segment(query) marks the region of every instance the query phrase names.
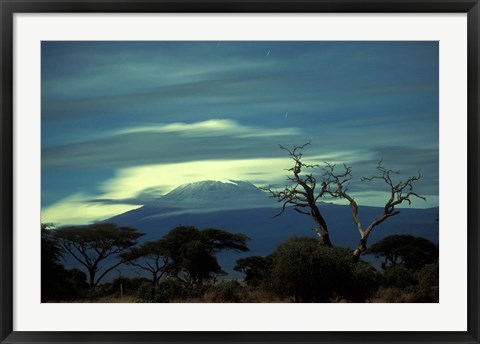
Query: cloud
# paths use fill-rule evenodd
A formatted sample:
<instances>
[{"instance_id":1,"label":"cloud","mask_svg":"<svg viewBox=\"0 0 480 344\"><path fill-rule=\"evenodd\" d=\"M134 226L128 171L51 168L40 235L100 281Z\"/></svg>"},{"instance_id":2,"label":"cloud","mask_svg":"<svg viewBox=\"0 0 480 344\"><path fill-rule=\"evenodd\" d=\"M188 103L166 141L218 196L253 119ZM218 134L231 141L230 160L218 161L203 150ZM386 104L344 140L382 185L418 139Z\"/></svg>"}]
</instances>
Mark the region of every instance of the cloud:
<instances>
[{"instance_id":1,"label":"cloud","mask_svg":"<svg viewBox=\"0 0 480 344\"><path fill-rule=\"evenodd\" d=\"M213 160L269 157L278 150L277 143L289 144L293 141L302 140L302 130L294 127L288 128L275 128L241 125L236 121L228 119L213 119L204 121L189 123L181 123L177 122L160 125L136 126L108 133L102 138L94 138L89 141L80 142L45 148L42 152L42 168L49 168L93 168L98 167L121 168L134 165L141 165L173 163L198 160Z\"/></svg>"},{"instance_id":2,"label":"cloud","mask_svg":"<svg viewBox=\"0 0 480 344\"><path fill-rule=\"evenodd\" d=\"M217 43L198 42L58 42L42 42L42 66L45 72L42 76L47 87L45 94L59 96L67 94L73 95L90 94L94 95L115 93L127 89L140 89L146 85L160 85L197 80L206 74L224 73L230 71L234 63L236 69L245 70L266 67L266 61L243 60L234 55L213 58L218 51L211 48ZM210 54L210 58L199 59L206 54ZM64 84L71 84L66 93ZM76 65L74 69L67 67ZM75 83L71 83L74 78Z\"/></svg>"},{"instance_id":3,"label":"cloud","mask_svg":"<svg viewBox=\"0 0 480 344\"><path fill-rule=\"evenodd\" d=\"M141 205L129 204L107 204L93 203L89 202L90 196L83 193L76 193L53 204L43 209L41 213L41 220L45 223L53 223L61 225L74 225L91 223L96 221L100 221L124 212L138 208Z\"/></svg>"},{"instance_id":4,"label":"cloud","mask_svg":"<svg viewBox=\"0 0 480 344\"><path fill-rule=\"evenodd\" d=\"M147 165L121 169L117 173L115 177L105 182L100 188L103 193L99 198L112 199L127 199L136 198L147 190L161 190L164 194L182 184L206 180L248 180L257 185L266 185L284 179L282 171L290 165L287 158L263 158L261 159L215 160L192 161L179 163ZM253 178L251 172L257 173Z\"/></svg>"},{"instance_id":5,"label":"cloud","mask_svg":"<svg viewBox=\"0 0 480 344\"><path fill-rule=\"evenodd\" d=\"M182 163L148 165L119 169L114 177L105 181L100 187L98 195L87 195L83 193L76 193L53 204L43 209L41 218L43 222L51 222L62 225L71 224L82 224L102 220L136 208L164 194L182 184L205 180L250 180L259 186L268 184L277 180L283 180L282 170L290 165L287 158L268 159L220 160L202 161L194 161ZM253 178L250 174L253 170L256 174Z\"/></svg>"},{"instance_id":6,"label":"cloud","mask_svg":"<svg viewBox=\"0 0 480 344\"><path fill-rule=\"evenodd\" d=\"M96 199L100 202L111 203L128 202L136 203L155 198L167 193L182 184L206 180L244 180L252 183L259 187L266 186L282 188L287 182L286 177L290 173L286 170L292 166L291 160L285 155L280 158L229 159L201 160L176 163L146 165L119 169L114 176L103 183L99 188L100 194ZM305 155L303 161L307 164L321 164L326 161L340 165L345 161L350 161L355 157L360 157L361 153L357 151L339 151L321 155ZM320 179L322 170L311 170ZM377 186L373 189L384 191L384 185ZM362 183L359 176L351 183ZM371 165L374 170L375 164ZM305 169L305 173L310 172ZM366 191L362 189L358 191Z\"/></svg>"},{"instance_id":7,"label":"cloud","mask_svg":"<svg viewBox=\"0 0 480 344\"><path fill-rule=\"evenodd\" d=\"M297 128L282 128L272 129L241 125L237 121L229 119L211 119L209 120L191 123L178 122L160 125L138 126L116 131L116 134L147 133L176 133L180 135L195 137L225 135L234 136L240 138L262 137L281 136L300 135L302 131Z\"/></svg>"},{"instance_id":8,"label":"cloud","mask_svg":"<svg viewBox=\"0 0 480 344\"><path fill-rule=\"evenodd\" d=\"M244 180L249 181L258 186L269 186L282 189L287 182L286 177L289 173L285 170L292 166L291 160L285 155L280 158L224 159L205 160L160 164L152 164L118 169L113 177L106 179L99 187L97 195L87 195L83 193L78 193L57 202L42 211L42 221L64 224L76 224L102 220L149 203L182 184L206 180ZM361 182L359 177L370 173L362 173L367 170L371 173L375 168L373 161L365 159L365 154L360 151L338 151L323 155L315 154L305 155L303 161L308 164L317 164L326 161L340 165L345 161L353 161L355 175L349 187L352 195L359 204L374 206L383 206L388 197L384 184ZM412 207L426 208L438 205L438 194L428 192L431 188L425 187L419 193L427 198L427 202L417 201L412 202ZM321 170L311 171L320 179ZM344 201L332 200L337 204ZM422 179L416 183L421 186Z\"/></svg>"}]
</instances>

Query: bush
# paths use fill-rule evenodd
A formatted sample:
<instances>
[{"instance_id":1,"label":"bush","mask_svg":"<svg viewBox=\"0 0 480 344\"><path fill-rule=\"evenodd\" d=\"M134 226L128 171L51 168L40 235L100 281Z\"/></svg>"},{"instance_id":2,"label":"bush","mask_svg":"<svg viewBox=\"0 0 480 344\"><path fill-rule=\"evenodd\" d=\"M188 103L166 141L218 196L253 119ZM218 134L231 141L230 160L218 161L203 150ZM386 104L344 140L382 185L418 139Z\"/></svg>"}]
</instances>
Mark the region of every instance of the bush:
<instances>
[{"instance_id":1,"label":"bush","mask_svg":"<svg viewBox=\"0 0 480 344\"><path fill-rule=\"evenodd\" d=\"M151 281L145 278L135 278L119 277L115 279L109 285L109 294L119 294L122 288L124 295L134 295L139 291L140 286Z\"/></svg>"},{"instance_id":2,"label":"bush","mask_svg":"<svg viewBox=\"0 0 480 344\"><path fill-rule=\"evenodd\" d=\"M390 267L385 270L382 282L384 286L377 295L377 299L383 302L398 302L435 303L439 301L439 268L438 259L434 263L426 265L420 270L416 271L399 266L394 268Z\"/></svg>"},{"instance_id":3,"label":"bush","mask_svg":"<svg viewBox=\"0 0 480 344\"><path fill-rule=\"evenodd\" d=\"M434 263L426 265L418 272L418 277L419 283L417 292L418 294L419 302L439 302L439 263L438 258Z\"/></svg>"},{"instance_id":4,"label":"bush","mask_svg":"<svg viewBox=\"0 0 480 344\"><path fill-rule=\"evenodd\" d=\"M233 280L231 281L223 281L216 284L212 286L211 290L213 294L212 298L212 302L222 302L226 303L229 302L233 303L238 302L243 302L246 297L247 291L245 287L241 285L237 280Z\"/></svg>"},{"instance_id":5,"label":"bush","mask_svg":"<svg viewBox=\"0 0 480 344\"><path fill-rule=\"evenodd\" d=\"M400 289L404 289L410 286L418 285L418 281L415 275L415 272L411 270L401 266L395 267L390 267L385 270L383 274L383 279L382 284L387 287L391 287Z\"/></svg>"},{"instance_id":6,"label":"bush","mask_svg":"<svg viewBox=\"0 0 480 344\"><path fill-rule=\"evenodd\" d=\"M151 283L146 282L140 286L137 292L137 294L138 302L147 303L153 303L157 302L155 295L156 290L155 286Z\"/></svg>"},{"instance_id":7,"label":"bush","mask_svg":"<svg viewBox=\"0 0 480 344\"><path fill-rule=\"evenodd\" d=\"M137 297L139 302L148 303L166 303L170 302L174 299L184 297L186 293L185 286L181 282L174 280L169 279L160 283L155 287L151 282L142 284L138 290Z\"/></svg>"},{"instance_id":8,"label":"bush","mask_svg":"<svg viewBox=\"0 0 480 344\"><path fill-rule=\"evenodd\" d=\"M425 265L417 274L420 285L427 286L437 286L438 288L439 282L439 260L437 259L436 261L431 264Z\"/></svg>"},{"instance_id":9,"label":"bush","mask_svg":"<svg viewBox=\"0 0 480 344\"><path fill-rule=\"evenodd\" d=\"M42 287L41 292L42 302L60 301L73 300L85 297L89 291L85 273L76 268L72 269L65 269L61 264L55 264L50 267L49 274L42 275ZM47 280L48 276L52 279Z\"/></svg>"},{"instance_id":10,"label":"bush","mask_svg":"<svg viewBox=\"0 0 480 344\"><path fill-rule=\"evenodd\" d=\"M254 287L258 287L265 284L269 280L271 272L272 266L272 257L270 256L265 257L259 256L252 256L243 258L236 261L236 265L234 268L235 271L241 272L245 274L244 282L248 285Z\"/></svg>"},{"instance_id":11,"label":"bush","mask_svg":"<svg viewBox=\"0 0 480 344\"><path fill-rule=\"evenodd\" d=\"M380 282L380 275L377 271L371 264L361 261L355 263L351 263L352 268L351 273L351 280L349 284L347 281L347 287L344 289L345 297L353 302L364 302L375 293L379 286Z\"/></svg>"},{"instance_id":12,"label":"bush","mask_svg":"<svg viewBox=\"0 0 480 344\"><path fill-rule=\"evenodd\" d=\"M290 297L296 302L328 302L345 299L356 302L363 302L376 291L378 284L377 272L368 262L353 262L353 252L348 249L328 247L323 245L317 240L313 238L300 238L294 237L278 247L272 256L273 262L271 281L273 289L278 295Z\"/></svg>"}]
</instances>

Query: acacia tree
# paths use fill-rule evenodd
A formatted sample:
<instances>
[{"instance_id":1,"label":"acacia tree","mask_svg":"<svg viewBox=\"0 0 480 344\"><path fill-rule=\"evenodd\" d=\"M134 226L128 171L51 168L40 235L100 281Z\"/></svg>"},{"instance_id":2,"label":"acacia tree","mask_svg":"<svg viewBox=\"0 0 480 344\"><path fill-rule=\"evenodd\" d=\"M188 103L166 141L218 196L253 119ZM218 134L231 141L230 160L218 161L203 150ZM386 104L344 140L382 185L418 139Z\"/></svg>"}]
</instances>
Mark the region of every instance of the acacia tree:
<instances>
[{"instance_id":1,"label":"acacia tree","mask_svg":"<svg viewBox=\"0 0 480 344\"><path fill-rule=\"evenodd\" d=\"M45 267L59 264L61 260L62 256L62 252L61 248L55 240L54 241L51 234L55 228L53 224L47 224L41 223L41 256L42 270L45 265Z\"/></svg>"},{"instance_id":2,"label":"acacia tree","mask_svg":"<svg viewBox=\"0 0 480 344\"><path fill-rule=\"evenodd\" d=\"M377 258L383 257L385 262L381 264L383 269L394 268L398 265L401 265L409 269L414 269L418 270L428 264L432 264L439 257L439 250L437 245L427 239L410 235L390 235L371 245L365 252L365 254L373 254Z\"/></svg>"},{"instance_id":3,"label":"acacia tree","mask_svg":"<svg viewBox=\"0 0 480 344\"><path fill-rule=\"evenodd\" d=\"M122 254L121 257L127 264L138 267L149 272L152 276L152 281L154 285L157 285L159 280L164 276L167 271L168 264L170 261L169 254L165 240L160 239L160 240L150 242L146 242L137 247L133 247L128 251Z\"/></svg>"},{"instance_id":4,"label":"acacia tree","mask_svg":"<svg viewBox=\"0 0 480 344\"><path fill-rule=\"evenodd\" d=\"M273 264L273 259L272 255L266 257L258 256L252 256L240 259L236 261L236 264L233 270L241 272L245 274L244 280L247 284L252 286L257 287L263 282L268 279L271 273L272 268Z\"/></svg>"},{"instance_id":5,"label":"acacia tree","mask_svg":"<svg viewBox=\"0 0 480 344\"><path fill-rule=\"evenodd\" d=\"M200 230L192 226L180 226L173 229L163 237L171 259L166 269L170 275L188 284L200 284L209 279L213 279L220 274L225 274L218 263L216 256L218 252L230 249L237 251L245 252L249 250L245 242L250 238L241 233L232 233L219 229L212 228Z\"/></svg>"},{"instance_id":6,"label":"acacia tree","mask_svg":"<svg viewBox=\"0 0 480 344\"><path fill-rule=\"evenodd\" d=\"M64 256L62 249L58 242L53 238L52 234L56 227L52 224L47 224L41 223L41 302L49 302L55 300L65 300L78 297L82 292L88 288L86 281L86 274L78 269L67 269L60 263Z\"/></svg>"},{"instance_id":7,"label":"acacia tree","mask_svg":"<svg viewBox=\"0 0 480 344\"><path fill-rule=\"evenodd\" d=\"M282 191L274 190L269 187L263 189L270 192L272 198L283 204L282 210L277 216L283 213L287 205L291 204L297 212L311 216L319 226L315 230L325 245L332 246L329 237L328 227L317 205L317 201L326 197L340 198L348 201L352 211L352 219L357 227L360 236L360 240L353 254L356 260L366 250L368 238L374 228L387 219L401 213L395 207L403 203L411 204L411 197L426 199L413 191L413 183L422 177L419 171L417 176L412 176L403 181L393 182L392 174L398 174L400 172L385 168L380 160L376 168L379 174L371 177L362 177L361 181L381 180L385 183L389 192L389 196L381 214L364 228L358 216L359 207L356 201L348 192L348 184L352 179L352 168L343 163L341 171L336 171L336 165L326 162L323 166L316 164L305 164L302 160L302 149L311 143L309 142L301 146L295 146L291 150L279 145L282 149L286 150L294 162L294 166L287 170L293 173L286 178L293 183L286 186ZM319 170L323 171L319 182L312 172L301 174L303 170Z\"/></svg>"},{"instance_id":8,"label":"acacia tree","mask_svg":"<svg viewBox=\"0 0 480 344\"><path fill-rule=\"evenodd\" d=\"M137 244L137 239L145 234L139 232L135 229L128 227L118 227L114 224L94 224L83 227L68 227L55 230L52 234L54 239L58 242L64 253L67 253L87 269L89 276L89 284L90 288L95 288L106 274L126 261L119 256L129 248ZM118 258L112 262L110 258ZM96 273L101 273L98 277Z\"/></svg>"}]
</instances>

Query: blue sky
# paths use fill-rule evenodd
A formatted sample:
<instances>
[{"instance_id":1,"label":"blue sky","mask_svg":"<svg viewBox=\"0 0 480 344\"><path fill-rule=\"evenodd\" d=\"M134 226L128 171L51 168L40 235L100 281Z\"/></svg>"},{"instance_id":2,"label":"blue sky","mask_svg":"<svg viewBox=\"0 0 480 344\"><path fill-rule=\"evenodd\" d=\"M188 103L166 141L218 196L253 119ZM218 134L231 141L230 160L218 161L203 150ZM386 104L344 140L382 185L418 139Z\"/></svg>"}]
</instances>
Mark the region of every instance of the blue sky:
<instances>
[{"instance_id":1,"label":"blue sky","mask_svg":"<svg viewBox=\"0 0 480 344\"><path fill-rule=\"evenodd\" d=\"M427 198L427 202L413 202L414 207L438 206L439 107L438 42L290 42L286 41L226 42L209 41L183 42L42 42L41 81L42 103L42 222L85 223L105 218L141 206L144 194L162 195L180 184L208 179L245 179L257 185L283 185L290 162L278 145L292 146L311 141L304 158L317 162L345 162L353 167L354 180L349 188L360 204L383 205L386 190L383 184L361 182L360 177L374 174L376 164L381 157L387 167L400 171L399 179L421 172L425 176L416 184L416 190Z\"/></svg>"}]
</instances>

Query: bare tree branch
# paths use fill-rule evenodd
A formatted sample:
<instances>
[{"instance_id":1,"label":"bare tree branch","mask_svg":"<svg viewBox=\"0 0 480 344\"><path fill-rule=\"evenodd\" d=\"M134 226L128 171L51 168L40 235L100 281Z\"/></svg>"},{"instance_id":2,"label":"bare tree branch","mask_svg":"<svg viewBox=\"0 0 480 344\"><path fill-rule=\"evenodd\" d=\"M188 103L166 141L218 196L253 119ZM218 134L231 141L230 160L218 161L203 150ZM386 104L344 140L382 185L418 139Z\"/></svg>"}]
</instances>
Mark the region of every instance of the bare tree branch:
<instances>
[{"instance_id":1,"label":"bare tree branch","mask_svg":"<svg viewBox=\"0 0 480 344\"><path fill-rule=\"evenodd\" d=\"M311 216L317 224L318 227L314 229L321 238L323 243L328 246L332 246L329 236L328 228L327 224L320 211L316 203L319 197L315 195L315 190L318 182L311 172L302 175L302 170L308 170L317 169L321 166L312 164L305 164L302 160L303 154L302 149L311 144L309 142L299 146L295 146L291 149L279 145L281 149L285 150L294 162L294 166L286 170L292 174L286 177L290 181L295 185L286 185L283 190L274 190L270 186L262 189L270 193L270 197L275 199L282 204L282 208L280 212L273 217L277 217L284 213L288 205L292 205L294 210L301 214ZM304 208L309 208L309 211L305 211Z\"/></svg>"},{"instance_id":2,"label":"bare tree branch","mask_svg":"<svg viewBox=\"0 0 480 344\"><path fill-rule=\"evenodd\" d=\"M354 252L354 256L358 258L366 249L366 244L369 236L373 229L388 218L399 214L401 212L395 209L396 206L402 204L403 202L411 204L411 197L415 197L421 199L426 200L426 198L412 191L414 182L422 178L420 171L419 170L417 175L409 177L406 181L398 181L396 184L392 179L392 174L398 175L400 171L396 171L386 168L382 165L383 159L378 162L377 169L381 174L369 177L362 177L361 180L365 181L382 180L386 183L390 190L390 196L385 204L383 213L377 218L370 223L366 230L361 232L361 238L359 243Z\"/></svg>"},{"instance_id":3,"label":"bare tree branch","mask_svg":"<svg viewBox=\"0 0 480 344\"><path fill-rule=\"evenodd\" d=\"M389 197L386 202L382 213L364 229L358 215L359 207L354 198L348 192L349 185L353 178L351 167L345 164L339 166L325 161L323 165L313 164L307 164L302 161L303 155L302 150L311 143L308 142L302 145L289 148L279 145L281 149L285 150L294 163L293 167L286 169L290 174L286 177L293 185L287 185L281 190L273 190L270 186L262 189L270 193L270 197L276 199L282 206L280 212L273 217L277 217L284 213L288 206L292 206L295 211L303 215L309 215L316 221L317 227L313 229L321 237L324 244L331 246L327 225L317 205L318 200L328 197L347 200L351 209L351 215L360 235L360 241L354 253L356 259L365 251L368 238L373 229L388 218L400 213L395 207L405 203L410 204L413 197L425 200L426 198L413 191L413 183L423 177L419 170L418 175L412 176L403 181L394 182L393 177L400 172L383 167L383 160L379 161L376 168L379 174L368 177L362 177L360 181L372 181L379 180L385 183L389 191ZM315 177L311 170L323 170L320 181Z\"/></svg>"}]
</instances>

